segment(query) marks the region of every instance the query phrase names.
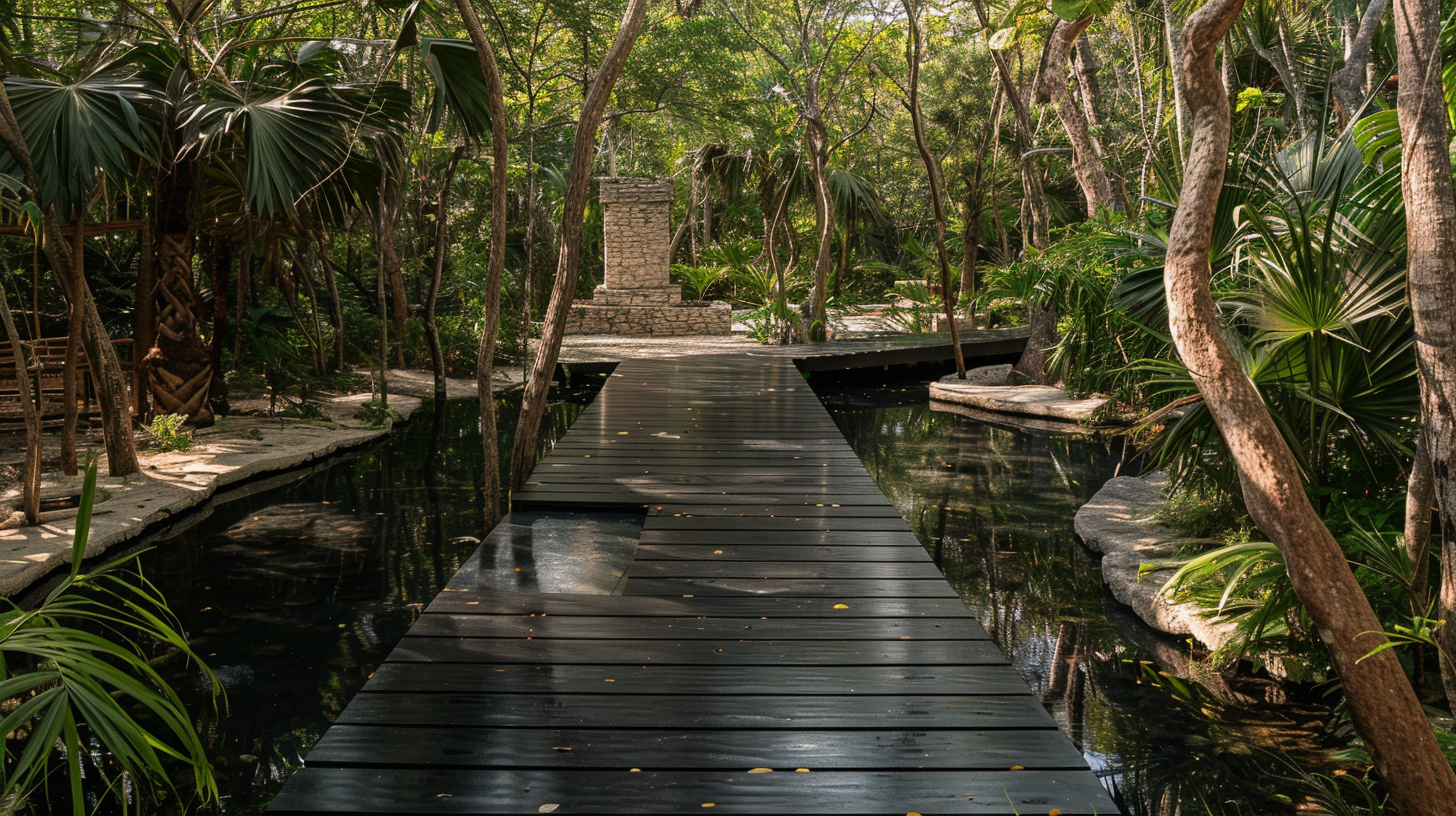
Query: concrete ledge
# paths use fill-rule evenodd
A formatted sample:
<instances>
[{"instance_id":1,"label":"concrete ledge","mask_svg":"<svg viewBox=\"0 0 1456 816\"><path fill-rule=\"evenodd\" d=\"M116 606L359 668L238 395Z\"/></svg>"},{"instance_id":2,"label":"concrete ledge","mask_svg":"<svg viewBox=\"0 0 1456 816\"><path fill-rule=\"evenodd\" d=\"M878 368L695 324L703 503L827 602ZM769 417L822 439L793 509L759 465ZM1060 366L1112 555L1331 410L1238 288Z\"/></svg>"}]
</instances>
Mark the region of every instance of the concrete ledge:
<instances>
[{"instance_id":1,"label":"concrete ledge","mask_svg":"<svg viewBox=\"0 0 1456 816\"><path fill-rule=\"evenodd\" d=\"M1172 635L1192 637L1211 649L1218 649L1230 642L1234 634L1232 625L1207 618L1193 604L1172 602L1160 592L1170 572L1161 572L1145 577L1138 575L1143 564L1171 565L1180 539L1173 530L1154 521L1155 514L1165 502L1163 491L1167 481L1165 474L1155 474L1146 478L1118 477L1109 480L1075 515L1075 532L1089 549L1103 554L1102 569L1103 582L1118 601L1128 606L1151 627Z\"/></svg>"},{"instance_id":2,"label":"concrete ledge","mask_svg":"<svg viewBox=\"0 0 1456 816\"><path fill-rule=\"evenodd\" d=\"M929 386L932 409L945 410L939 403L965 407L1012 418L1026 417L1076 428L1083 428L1091 423L1093 415L1106 404L1108 398L1100 397L1079 400L1068 397L1062 389L1049 386L974 384L968 371L968 381L960 381L953 374Z\"/></svg>"}]
</instances>

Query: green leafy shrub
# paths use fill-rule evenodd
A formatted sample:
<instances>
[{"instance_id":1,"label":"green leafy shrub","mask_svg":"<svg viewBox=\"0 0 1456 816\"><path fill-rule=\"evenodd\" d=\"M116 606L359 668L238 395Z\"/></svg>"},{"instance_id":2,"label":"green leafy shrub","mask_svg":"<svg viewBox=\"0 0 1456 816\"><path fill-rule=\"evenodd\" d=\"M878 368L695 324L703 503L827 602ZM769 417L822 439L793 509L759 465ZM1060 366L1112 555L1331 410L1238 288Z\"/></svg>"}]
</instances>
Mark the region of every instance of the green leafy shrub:
<instances>
[{"instance_id":1,"label":"green leafy shrub","mask_svg":"<svg viewBox=\"0 0 1456 816\"><path fill-rule=\"evenodd\" d=\"M177 651L198 666L215 696L222 692L216 677L191 649L179 623L155 587L141 575L125 576L119 569L134 556L126 556L90 572L82 569L96 487L96 467L93 462L86 471L72 548L70 573L33 609L23 609L8 599L0 599L0 652L6 672L0 686L0 699L6 700L0 730L5 736L0 802L16 810L61 766L69 787L72 814L90 813L83 782L104 787L102 796L124 801L130 792L120 774L149 788L163 787L177 793L166 766L179 761L190 769L192 794L206 802L217 801L218 791L204 746L183 703L141 650L141 644L157 642ZM109 761L93 760L93 745L100 745ZM132 712L144 711L143 721Z\"/></svg>"},{"instance_id":2,"label":"green leafy shrub","mask_svg":"<svg viewBox=\"0 0 1456 816\"><path fill-rule=\"evenodd\" d=\"M162 452L185 451L191 449L196 443L194 435L184 427L186 416L179 414L159 414L145 427L156 448Z\"/></svg>"},{"instance_id":3,"label":"green leafy shrub","mask_svg":"<svg viewBox=\"0 0 1456 816\"><path fill-rule=\"evenodd\" d=\"M709 292L717 284L728 276L728 270L722 267L707 265L698 266L682 264L676 264L671 267L671 272L684 287L687 300L698 301L706 300Z\"/></svg>"},{"instance_id":4,"label":"green leafy shrub","mask_svg":"<svg viewBox=\"0 0 1456 816\"><path fill-rule=\"evenodd\" d=\"M358 411L354 414L354 418L364 422L369 428L380 428L387 427L399 418L398 412L384 406L379 400L371 399L361 405Z\"/></svg>"}]
</instances>

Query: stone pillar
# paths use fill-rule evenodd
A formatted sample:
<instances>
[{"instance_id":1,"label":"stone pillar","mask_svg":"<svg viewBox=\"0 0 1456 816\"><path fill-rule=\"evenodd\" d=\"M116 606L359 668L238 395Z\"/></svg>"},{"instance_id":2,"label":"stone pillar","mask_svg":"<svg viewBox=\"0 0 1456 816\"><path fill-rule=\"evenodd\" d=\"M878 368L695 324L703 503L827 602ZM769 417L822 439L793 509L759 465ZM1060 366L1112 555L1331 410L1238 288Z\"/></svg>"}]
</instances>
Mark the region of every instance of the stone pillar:
<instances>
[{"instance_id":1,"label":"stone pillar","mask_svg":"<svg viewBox=\"0 0 1456 816\"><path fill-rule=\"evenodd\" d=\"M670 206L674 198L673 183L669 180L622 177L598 178L600 200L604 208L604 284L596 288L592 301L612 305L637 305L678 303L681 299L681 287L669 281L669 272L671 235Z\"/></svg>"},{"instance_id":2,"label":"stone pillar","mask_svg":"<svg viewBox=\"0 0 1456 816\"><path fill-rule=\"evenodd\" d=\"M598 178L599 198L604 207L604 284L595 288L592 299L574 303L567 317L567 334L607 334L653 337L731 334L731 306L722 302L703 303L682 301L681 287L669 280L671 238L670 207L675 195L671 180L620 177Z\"/></svg>"}]
</instances>

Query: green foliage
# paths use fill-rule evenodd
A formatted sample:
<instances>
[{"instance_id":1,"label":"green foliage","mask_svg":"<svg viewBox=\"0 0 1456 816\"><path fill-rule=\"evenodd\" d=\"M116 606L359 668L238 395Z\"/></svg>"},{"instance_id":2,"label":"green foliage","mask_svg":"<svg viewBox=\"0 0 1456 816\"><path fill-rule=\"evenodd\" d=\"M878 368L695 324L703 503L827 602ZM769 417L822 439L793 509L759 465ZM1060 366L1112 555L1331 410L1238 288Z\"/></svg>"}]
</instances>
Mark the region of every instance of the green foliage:
<instances>
[{"instance_id":1,"label":"green foliage","mask_svg":"<svg viewBox=\"0 0 1456 816\"><path fill-rule=\"evenodd\" d=\"M169 778L169 764L181 763L190 770L192 793L205 803L217 800L217 788L204 746L176 692L162 679L143 649L155 642L195 663L216 696L222 690L216 678L191 649L179 623L153 585L139 574L130 577L120 573L129 556L88 572L82 569L97 478L94 462L87 469L72 549L70 573L33 609L23 609L7 599L0 601L0 650L5 670L0 686L0 698L11 702L0 721L0 732L6 735L0 802L18 803L31 794L59 764L69 784L70 811L77 816L89 812L82 781L94 774L106 797L126 801L128 784L103 762L83 769L96 743L131 781L176 790Z\"/></svg>"},{"instance_id":2,"label":"green foliage","mask_svg":"<svg viewBox=\"0 0 1456 816\"><path fill-rule=\"evenodd\" d=\"M191 431L185 428L186 416L179 414L158 414L146 425L146 430L158 450L163 452L184 451L191 449L196 441Z\"/></svg>"},{"instance_id":3,"label":"green foliage","mask_svg":"<svg viewBox=\"0 0 1456 816\"><path fill-rule=\"evenodd\" d=\"M883 331L910 334L932 332L933 320L937 315L943 315L943 300L933 293L925 282L912 280L896 282L889 294L891 305L879 316L878 323Z\"/></svg>"},{"instance_id":4,"label":"green foliage","mask_svg":"<svg viewBox=\"0 0 1456 816\"><path fill-rule=\"evenodd\" d=\"M706 300L709 292L715 285L729 276L731 271L723 267L706 265L700 266L674 264L671 268L672 273L685 288L686 300L701 301Z\"/></svg>"},{"instance_id":5,"label":"green foliage","mask_svg":"<svg viewBox=\"0 0 1456 816\"><path fill-rule=\"evenodd\" d=\"M372 399L361 404L359 410L354 414L354 418L363 422L368 428L383 428L388 427L399 418L399 414L392 409L385 407L380 401Z\"/></svg>"}]
</instances>

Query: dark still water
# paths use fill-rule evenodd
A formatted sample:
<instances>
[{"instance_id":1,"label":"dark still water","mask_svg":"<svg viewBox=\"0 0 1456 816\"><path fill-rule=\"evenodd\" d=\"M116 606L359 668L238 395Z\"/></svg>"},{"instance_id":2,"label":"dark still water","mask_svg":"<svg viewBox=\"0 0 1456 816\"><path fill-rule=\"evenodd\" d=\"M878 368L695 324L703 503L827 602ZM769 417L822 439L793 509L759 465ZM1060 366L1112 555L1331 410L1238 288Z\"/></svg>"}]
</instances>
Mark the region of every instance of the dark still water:
<instances>
[{"instance_id":1,"label":"dark still water","mask_svg":"<svg viewBox=\"0 0 1456 816\"><path fill-rule=\"evenodd\" d=\"M226 712L214 714L198 673L179 664L168 674L199 723L218 775L225 813L260 811L431 600L478 545L483 523L481 445L475 400L455 400L436 408L428 402L388 441L340 459L292 484L242 497L237 490L204 521L182 534L148 543L156 548L140 556L141 567L163 592L201 654L222 681L227 695ZM581 411L601 381L556 401L543 431L543 445L554 443ZM510 451L520 391L498 400L502 451Z\"/></svg>"},{"instance_id":2,"label":"dark still water","mask_svg":"<svg viewBox=\"0 0 1456 816\"><path fill-rule=\"evenodd\" d=\"M1231 690L1186 657L1186 646L1148 629L1105 595L1095 558L1074 540L1074 511L1115 474L1124 452L1123 440L1016 431L929 410L926 384L910 383L867 388L838 386L815 389L858 455L965 600L1087 758L1126 813L1153 816L1292 813L1305 794L1295 766L1316 767L1327 764L1316 749L1322 711L1264 704L1260 688ZM1178 693L1156 671L1209 680L1217 692Z\"/></svg>"}]
</instances>

